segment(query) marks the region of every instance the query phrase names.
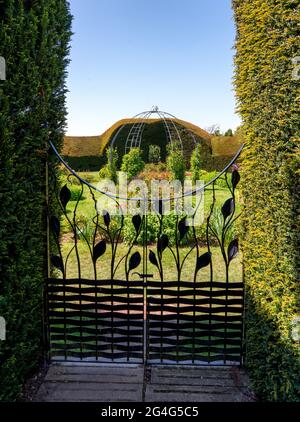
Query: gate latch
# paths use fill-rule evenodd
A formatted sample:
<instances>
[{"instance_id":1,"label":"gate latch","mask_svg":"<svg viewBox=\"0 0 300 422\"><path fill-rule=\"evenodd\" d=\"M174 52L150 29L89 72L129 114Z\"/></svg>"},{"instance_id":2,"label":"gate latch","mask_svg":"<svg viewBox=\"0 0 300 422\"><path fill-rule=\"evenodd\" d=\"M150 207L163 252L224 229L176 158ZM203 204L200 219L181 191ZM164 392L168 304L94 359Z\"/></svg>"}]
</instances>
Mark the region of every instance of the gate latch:
<instances>
[{"instance_id":1,"label":"gate latch","mask_svg":"<svg viewBox=\"0 0 300 422\"><path fill-rule=\"evenodd\" d=\"M153 278L153 274L147 274L135 272L131 274L136 274L142 279L149 278Z\"/></svg>"}]
</instances>

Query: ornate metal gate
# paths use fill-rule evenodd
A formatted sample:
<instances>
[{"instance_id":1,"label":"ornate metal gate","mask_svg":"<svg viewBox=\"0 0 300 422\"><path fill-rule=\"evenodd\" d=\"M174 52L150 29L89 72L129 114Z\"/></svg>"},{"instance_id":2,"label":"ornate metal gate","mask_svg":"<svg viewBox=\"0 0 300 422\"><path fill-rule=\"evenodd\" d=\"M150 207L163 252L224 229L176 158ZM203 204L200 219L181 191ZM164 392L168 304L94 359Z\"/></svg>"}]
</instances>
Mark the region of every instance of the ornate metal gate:
<instances>
[{"instance_id":1,"label":"ornate metal gate","mask_svg":"<svg viewBox=\"0 0 300 422\"><path fill-rule=\"evenodd\" d=\"M220 174L203 186L202 193L207 196L204 225L197 227L186 225L187 216L183 215L165 216L162 210L164 201L158 201L156 213L149 215L148 211L130 216L126 215L125 209L130 206L130 201L102 190L91 181L83 179L70 168L51 143L48 164L48 226L49 274L48 278L46 319L50 357L54 360L89 360L97 362L212 364L242 364L243 348L243 324L244 290L240 264L235 259L238 253L238 241L233 227L237 216L237 187L240 177L235 162L241 150ZM111 207L112 203L119 212L114 214L105 210L106 205ZM218 194L223 198L219 207Z\"/></svg>"}]
</instances>

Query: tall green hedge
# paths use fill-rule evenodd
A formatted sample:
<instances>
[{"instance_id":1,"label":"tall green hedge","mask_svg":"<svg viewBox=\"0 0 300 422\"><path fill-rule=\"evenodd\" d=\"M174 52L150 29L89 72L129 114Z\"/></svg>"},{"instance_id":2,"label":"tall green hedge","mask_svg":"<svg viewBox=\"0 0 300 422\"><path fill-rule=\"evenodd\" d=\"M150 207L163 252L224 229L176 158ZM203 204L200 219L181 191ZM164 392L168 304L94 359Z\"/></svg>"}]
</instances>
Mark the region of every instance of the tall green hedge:
<instances>
[{"instance_id":1,"label":"tall green hedge","mask_svg":"<svg viewBox=\"0 0 300 422\"><path fill-rule=\"evenodd\" d=\"M244 257L245 277L247 291L246 310L246 363L250 373L255 390L262 400L273 401L300 401L300 343L292 333L293 319L300 315L299 240L300 233L299 220L300 198L299 171L300 109L300 81L293 79L293 58L300 55L300 0L234 0L233 5L237 30L235 65L236 69L235 80L239 111L242 117L246 136L246 146L243 156L242 172L243 176L242 191L245 207L243 217L243 234L242 245Z\"/></svg>"},{"instance_id":2,"label":"tall green hedge","mask_svg":"<svg viewBox=\"0 0 300 422\"><path fill-rule=\"evenodd\" d=\"M0 400L7 401L14 400L25 378L35 368L42 353L43 321L43 294L45 279L45 156L48 135L59 148L63 140L65 125L65 81L70 37L71 19L68 3L64 0L0 0L0 55L6 59L7 71L7 81L0 81L0 262L0 315L6 318L7 326L7 341L0 341Z\"/></svg>"}]
</instances>

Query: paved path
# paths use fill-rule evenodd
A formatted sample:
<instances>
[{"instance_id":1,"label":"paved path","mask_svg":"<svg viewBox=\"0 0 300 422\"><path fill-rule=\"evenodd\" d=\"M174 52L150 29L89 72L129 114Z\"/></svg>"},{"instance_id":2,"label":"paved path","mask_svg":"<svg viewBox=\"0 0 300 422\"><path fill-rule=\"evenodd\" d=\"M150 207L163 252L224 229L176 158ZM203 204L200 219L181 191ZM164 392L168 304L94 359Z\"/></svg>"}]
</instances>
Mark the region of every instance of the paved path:
<instances>
[{"instance_id":1,"label":"paved path","mask_svg":"<svg viewBox=\"0 0 300 422\"><path fill-rule=\"evenodd\" d=\"M52 364L49 369L44 381L39 390L35 399L36 402L51 402L55 401L64 402L110 402L114 401L127 402L149 402L153 401L162 402L246 402L254 401L254 397L249 388L249 381L245 371L235 367L193 367L171 366L152 366L145 369L141 365L127 367L123 366L105 366L69 364Z\"/></svg>"}]
</instances>

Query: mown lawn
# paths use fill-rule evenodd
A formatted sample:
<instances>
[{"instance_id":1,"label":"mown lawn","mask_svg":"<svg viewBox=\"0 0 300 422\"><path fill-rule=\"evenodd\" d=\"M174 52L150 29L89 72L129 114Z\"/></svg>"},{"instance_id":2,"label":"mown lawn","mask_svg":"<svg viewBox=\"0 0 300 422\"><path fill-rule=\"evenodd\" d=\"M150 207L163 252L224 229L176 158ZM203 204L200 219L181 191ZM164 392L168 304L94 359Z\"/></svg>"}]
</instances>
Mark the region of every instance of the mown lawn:
<instances>
[{"instance_id":1,"label":"mown lawn","mask_svg":"<svg viewBox=\"0 0 300 422\"><path fill-rule=\"evenodd\" d=\"M94 277L93 267L89 250L84 241L79 241L78 246L81 269L81 277L93 279ZM214 281L225 281L225 267L224 262L218 247L212 247L212 256L214 275ZM111 251L110 245L108 243L106 253L97 261L97 279L110 279ZM163 257L164 280L177 280L177 273L173 256L169 250L165 250ZM187 259L183 267L181 279L185 281L192 281L195 267L195 252L193 251ZM241 253L230 265L230 281L242 281L242 276ZM69 258L67 268L67 278L74 278L78 277L78 266L75 251L74 249ZM198 274L197 280L202 281L210 281L209 266L200 270ZM128 252L128 246L123 243L118 244L116 263ZM159 280L159 275L156 267L148 261L148 274L153 274L153 280ZM123 260L116 273L115 279L124 279L125 275L124 264ZM63 251L65 257L73 246L73 242L67 242L63 244ZM181 259L190 251L191 247L183 247L179 250ZM131 254L137 251L143 256L143 247L137 245L132 248ZM142 272L142 262L133 272ZM147 249L155 252L156 245L149 245ZM132 274L130 279L135 280L139 279L138 275ZM208 251L205 248L201 248L200 253Z\"/></svg>"}]
</instances>

